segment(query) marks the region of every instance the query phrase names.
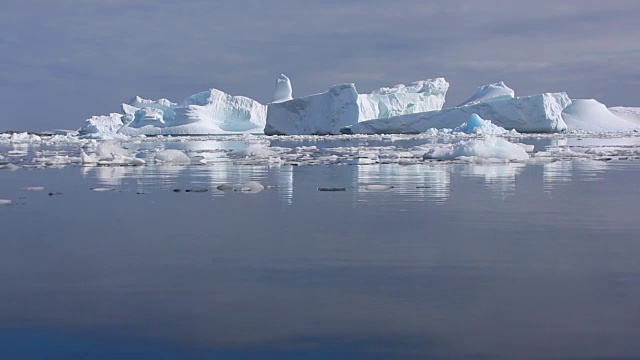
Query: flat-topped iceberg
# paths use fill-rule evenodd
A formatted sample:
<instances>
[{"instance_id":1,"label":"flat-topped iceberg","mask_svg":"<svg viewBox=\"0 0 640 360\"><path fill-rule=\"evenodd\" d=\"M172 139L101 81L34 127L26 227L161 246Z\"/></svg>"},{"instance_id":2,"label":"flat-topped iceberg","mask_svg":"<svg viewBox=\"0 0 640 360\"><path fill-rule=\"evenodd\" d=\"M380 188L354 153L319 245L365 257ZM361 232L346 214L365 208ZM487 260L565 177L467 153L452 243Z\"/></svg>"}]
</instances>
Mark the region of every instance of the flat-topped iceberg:
<instances>
[{"instance_id":1,"label":"flat-topped iceberg","mask_svg":"<svg viewBox=\"0 0 640 360\"><path fill-rule=\"evenodd\" d=\"M473 96L465 101L459 105L459 107L464 106L474 105L479 103L493 101L497 100L514 98L515 94L514 90L510 88L503 82L496 83L484 85L478 88Z\"/></svg>"},{"instance_id":2,"label":"flat-topped iceberg","mask_svg":"<svg viewBox=\"0 0 640 360\"><path fill-rule=\"evenodd\" d=\"M304 134L319 135L339 134L342 127L348 126L357 122L359 113L357 104L358 94L354 84L342 84L334 86L327 92L294 99L278 103L272 103L268 105L266 125L263 132L268 135L300 135Z\"/></svg>"},{"instance_id":3,"label":"flat-topped iceberg","mask_svg":"<svg viewBox=\"0 0 640 360\"><path fill-rule=\"evenodd\" d=\"M508 98L459 107L427 112L366 121L341 129L341 133L350 134L415 134L422 133L432 128L441 129L453 129L463 124L474 113L483 118L491 119L494 124L509 130L513 129L519 132L534 132L549 133L563 131L568 129L562 117L562 110L572 103L566 93L547 93L539 95L513 98Z\"/></svg>"},{"instance_id":4,"label":"flat-topped iceberg","mask_svg":"<svg viewBox=\"0 0 640 360\"><path fill-rule=\"evenodd\" d=\"M298 135L305 134L320 135L339 134L341 128L366 120L384 118L400 115L437 110L443 107L449 85L444 78L432 79L417 81L409 85L400 84L390 88L384 87L370 94L358 94L354 84L345 84L333 86L328 92L283 101L279 101L286 97L286 84L291 84L279 78L276 85L276 100L268 105L267 122L265 129L265 135Z\"/></svg>"},{"instance_id":5,"label":"flat-topped iceberg","mask_svg":"<svg viewBox=\"0 0 640 360\"><path fill-rule=\"evenodd\" d=\"M444 106L445 101L445 97L449 87L449 83L443 78L437 78L417 81L409 85L399 84L393 87L384 87L369 94L359 94L357 99L359 110L359 114L358 121L364 121L368 120L428 111L439 110Z\"/></svg>"},{"instance_id":6,"label":"flat-topped iceberg","mask_svg":"<svg viewBox=\"0 0 640 360\"><path fill-rule=\"evenodd\" d=\"M565 108L562 114L564 120L569 130L580 130L597 132L608 131L624 131L636 128L639 126L613 113L603 104L593 99L572 99L572 104Z\"/></svg>"}]
</instances>

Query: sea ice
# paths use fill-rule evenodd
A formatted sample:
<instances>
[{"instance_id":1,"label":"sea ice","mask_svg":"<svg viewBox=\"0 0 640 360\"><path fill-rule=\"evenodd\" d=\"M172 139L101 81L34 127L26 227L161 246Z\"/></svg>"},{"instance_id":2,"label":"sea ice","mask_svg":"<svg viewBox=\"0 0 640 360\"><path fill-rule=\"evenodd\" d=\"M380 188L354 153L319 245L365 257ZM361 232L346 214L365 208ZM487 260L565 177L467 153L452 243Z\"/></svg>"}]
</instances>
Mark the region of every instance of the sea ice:
<instances>
[{"instance_id":1,"label":"sea ice","mask_svg":"<svg viewBox=\"0 0 640 360\"><path fill-rule=\"evenodd\" d=\"M192 161L190 157L182 151L174 149L168 149L156 153L155 160L163 163L180 164L190 164Z\"/></svg>"},{"instance_id":2,"label":"sea ice","mask_svg":"<svg viewBox=\"0 0 640 360\"><path fill-rule=\"evenodd\" d=\"M503 82L499 82L497 83L489 84L479 87L474 95L459 105L459 107L473 105L484 102L506 99L514 98L515 94L514 90L510 88Z\"/></svg>"},{"instance_id":3,"label":"sea ice","mask_svg":"<svg viewBox=\"0 0 640 360\"><path fill-rule=\"evenodd\" d=\"M503 99L466 106L427 112L366 121L341 129L344 134L415 134L422 133L431 128L441 129L446 128L452 129L462 125L474 113L483 118L491 119L494 124L509 130L513 129L519 132L535 132L548 133L564 131L567 127L562 118L562 110L572 103L566 93L547 93L540 95Z\"/></svg>"}]
</instances>

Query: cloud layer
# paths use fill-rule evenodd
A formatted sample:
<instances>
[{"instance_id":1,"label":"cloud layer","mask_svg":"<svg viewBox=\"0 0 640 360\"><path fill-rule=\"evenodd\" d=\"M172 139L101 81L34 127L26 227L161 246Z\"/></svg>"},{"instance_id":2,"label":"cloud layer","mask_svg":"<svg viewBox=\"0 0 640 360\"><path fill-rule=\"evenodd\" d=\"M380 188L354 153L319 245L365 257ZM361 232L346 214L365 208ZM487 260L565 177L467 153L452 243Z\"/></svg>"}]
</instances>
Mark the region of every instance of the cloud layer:
<instances>
[{"instance_id":1,"label":"cloud layer","mask_svg":"<svg viewBox=\"0 0 640 360\"><path fill-rule=\"evenodd\" d=\"M118 110L118 104L135 95L179 100L190 94L212 87L268 102L271 98L276 75L284 71L292 79L295 96L324 91L330 85L341 82L355 82L361 91L369 91L381 86L444 75L451 83L448 104L457 104L472 94L477 85L503 80L520 95L546 91L567 91L572 98L595 98L609 105L640 105L637 89L640 85L640 27L636 25L640 12L640 3L636 1L605 2L586 0L515 2L501 0L432 2L413 0L386 1L330 0L287 0L187 1L63 0L55 2L40 0L8 0L0 4L0 101L3 112L0 129L36 130L54 128L77 128L86 117Z\"/></svg>"}]
</instances>

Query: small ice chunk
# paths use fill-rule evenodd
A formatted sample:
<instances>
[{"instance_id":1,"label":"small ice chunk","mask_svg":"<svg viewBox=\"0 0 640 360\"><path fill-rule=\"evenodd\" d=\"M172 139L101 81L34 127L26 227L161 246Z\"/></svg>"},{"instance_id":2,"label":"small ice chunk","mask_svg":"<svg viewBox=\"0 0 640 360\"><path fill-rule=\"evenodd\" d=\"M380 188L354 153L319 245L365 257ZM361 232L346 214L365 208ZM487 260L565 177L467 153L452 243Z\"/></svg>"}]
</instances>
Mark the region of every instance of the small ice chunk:
<instances>
[{"instance_id":1,"label":"small ice chunk","mask_svg":"<svg viewBox=\"0 0 640 360\"><path fill-rule=\"evenodd\" d=\"M12 200L2 199L0 199L0 205L11 205L13 203Z\"/></svg>"},{"instance_id":2,"label":"small ice chunk","mask_svg":"<svg viewBox=\"0 0 640 360\"><path fill-rule=\"evenodd\" d=\"M183 152L179 150L173 149L169 149L158 152L155 157L156 160L164 163L179 164L191 164L191 158Z\"/></svg>"},{"instance_id":3,"label":"small ice chunk","mask_svg":"<svg viewBox=\"0 0 640 360\"><path fill-rule=\"evenodd\" d=\"M484 138L458 142L454 144L449 144L433 148L428 151L423 155L423 159L455 160L462 158L501 159L499 160L525 160L529 159L529 155L523 147L498 137L492 136L485 136Z\"/></svg>"},{"instance_id":4,"label":"small ice chunk","mask_svg":"<svg viewBox=\"0 0 640 360\"><path fill-rule=\"evenodd\" d=\"M99 187L97 188L92 188L91 190L95 191L96 192L104 192L113 191L116 189L109 188Z\"/></svg>"},{"instance_id":5,"label":"small ice chunk","mask_svg":"<svg viewBox=\"0 0 640 360\"><path fill-rule=\"evenodd\" d=\"M217 186L217 189L223 191L237 191L246 192L257 193L264 190L264 186L258 182L251 181L241 184L232 184L228 183Z\"/></svg>"},{"instance_id":6,"label":"small ice chunk","mask_svg":"<svg viewBox=\"0 0 640 360\"><path fill-rule=\"evenodd\" d=\"M45 187L41 186L31 186L27 187L23 187L22 190L27 191L42 191L46 189Z\"/></svg>"}]
</instances>

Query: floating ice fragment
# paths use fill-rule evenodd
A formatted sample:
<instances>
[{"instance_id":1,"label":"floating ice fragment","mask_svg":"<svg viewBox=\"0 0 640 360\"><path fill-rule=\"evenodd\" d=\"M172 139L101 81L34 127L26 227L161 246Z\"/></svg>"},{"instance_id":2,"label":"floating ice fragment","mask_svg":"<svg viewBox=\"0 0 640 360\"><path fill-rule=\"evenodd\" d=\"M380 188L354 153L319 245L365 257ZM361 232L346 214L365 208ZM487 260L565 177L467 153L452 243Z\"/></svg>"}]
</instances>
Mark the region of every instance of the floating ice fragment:
<instances>
[{"instance_id":1,"label":"floating ice fragment","mask_svg":"<svg viewBox=\"0 0 640 360\"><path fill-rule=\"evenodd\" d=\"M258 182L251 181L246 183L240 184L224 184L217 186L217 189L223 191L236 191L256 193L264 190L264 186Z\"/></svg>"},{"instance_id":2,"label":"floating ice fragment","mask_svg":"<svg viewBox=\"0 0 640 360\"><path fill-rule=\"evenodd\" d=\"M425 160L429 159L452 160L463 158L514 160L527 160L529 156L523 147L510 142L504 139L493 136L486 136L481 139L474 139L460 142L453 144L447 144L430 149L422 156Z\"/></svg>"},{"instance_id":3,"label":"floating ice fragment","mask_svg":"<svg viewBox=\"0 0 640 360\"><path fill-rule=\"evenodd\" d=\"M32 186L28 187L23 187L22 190L27 191L42 191L46 189L45 187L39 186Z\"/></svg>"},{"instance_id":4,"label":"floating ice fragment","mask_svg":"<svg viewBox=\"0 0 640 360\"><path fill-rule=\"evenodd\" d=\"M91 190L95 191L96 192L104 192L113 191L116 189L108 188L99 187L97 188L92 188Z\"/></svg>"},{"instance_id":5,"label":"floating ice fragment","mask_svg":"<svg viewBox=\"0 0 640 360\"><path fill-rule=\"evenodd\" d=\"M12 200L2 199L0 199L0 205L11 205L13 203Z\"/></svg>"},{"instance_id":6,"label":"floating ice fragment","mask_svg":"<svg viewBox=\"0 0 640 360\"><path fill-rule=\"evenodd\" d=\"M192 161L190 157L183 152L179 150L173 149L169 149L158 152L155 157L156 160L164 163L181 164L190 164Z\"/></svg>"}]
</instances>

